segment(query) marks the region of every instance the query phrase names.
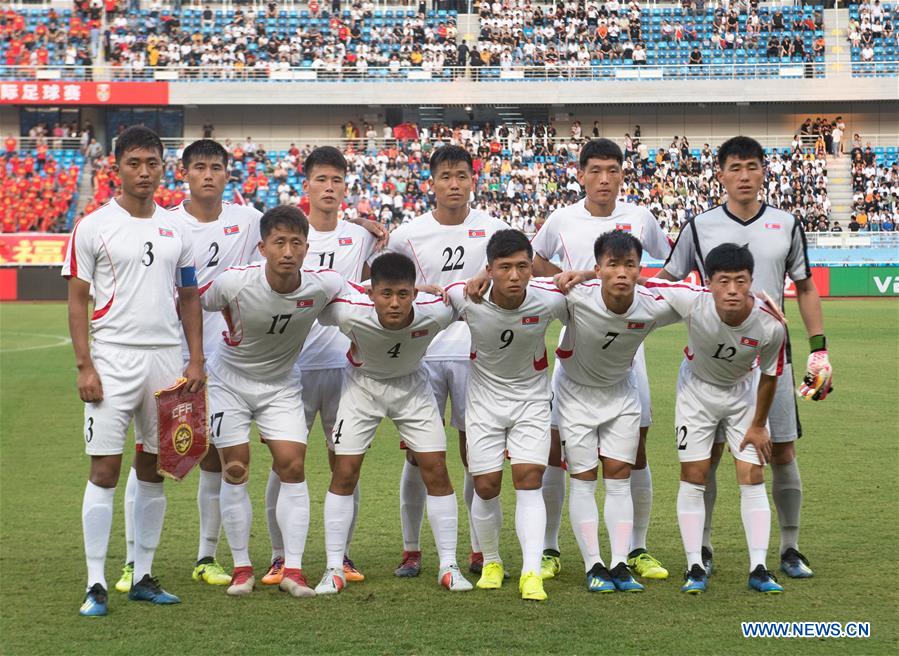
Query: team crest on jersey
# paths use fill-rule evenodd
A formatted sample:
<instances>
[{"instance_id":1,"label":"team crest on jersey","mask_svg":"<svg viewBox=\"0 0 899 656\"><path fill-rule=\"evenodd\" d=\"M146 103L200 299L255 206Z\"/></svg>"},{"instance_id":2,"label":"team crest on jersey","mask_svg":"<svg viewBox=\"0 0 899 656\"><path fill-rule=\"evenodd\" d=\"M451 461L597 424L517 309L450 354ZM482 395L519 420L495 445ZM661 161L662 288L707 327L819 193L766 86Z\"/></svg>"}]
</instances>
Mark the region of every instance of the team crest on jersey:
<instances>
[{"instance_id":1,"label":"team crest on jersey","mask_svg":"<svg viewBox=\"0 0 899 656\"><path fill-rule=\"evenodd\" d=\"M627 327L627 329L641 330L645 328L645 322L628 322Z\"/></svg>"},{"instance_id":2,"label":"team crest on jersey","mask_svg":"<svg viewBox=\"0 0 899 656\"><path fill-rule=\"evenodd\" d=\"M339 246L349 246L353 244L353 240L350 236L345 238L339 238L338 243Z\"/></svg>"},{"instance_id":3,"label":"team crest on jersey","mask_svg":"<svg viewBox=\"0 0 899 656\"><path fill-rule=\"evenodd\" d=\"M159 228L158 231L159 235L165 237L174 237L174 233L172 230L163 228Z\"/></svg>"},{"instance_id":4,"label":"team crest on jersey","mask_svg":"<svg viewBox=\"0 0 899 656\"><path fill-rule=\"evenodd\" d=\"M308 308L313 307L314 303L314 299L308 298L310 299L301 299L296 301L296 308Z\"/></svg>"},{"instance_id":5,"label":"team crest on jersey","mask_svg":"<svg viewBox=\"0 0 899 656\"><path fill-rule=\"evenodd\" d=\"M224 235L231 235L238 234L240 231L239 225L234 225L230 226L226 226L224 229Z\"/></svg>"},{"instance_id":6,"label":"team crest on jersey","mask_svg":"<svg viewBox=\"0 0 899 656\"><path fill-rule=\"evenodd\" d=\"M779 230L782 228L781 224L777 223L765 223L765 228L771 230Z\"/></svg>"},{"instance_id":7,"label":"team crest on jersey","mask_svg":"<svg viewBox=\"0 0 899 656\"><path fill-rule=\"evenodd\" d=\"M630 232L633 226L629 223L616 223L615 230L622 231Z\"/></svg>"},{"instance_id":8,"label":"team crest on jersey","mask_svg":"<svg viewBox=\"0 0 899 656\"><path fill-rule=\"evenodd\" d=\"M482 238L486 237L486 230L482 229L470 229L468 232L468 238Z\"/></svg>"},{"instance_id":9,"label":"team crest on jersey","mask_svg":"<svg viewBox=\"0 0 899 656\"><path fill-rule=\"evenodd\" d=\"M531 316L529 317L523 317L521 321L522 325L531 325L539 323L539 316Z\"/></svg>"},{"instance_id":10,"label":"team crest on jersey","mask_svg":"<svg viewBox=\"0 0 899 656\"><path fill-rule=\"evenodd\" d=\"M412 331L411 336L413 338L417 338L421 337L426 336L430 333L428 329L422 329L420 330Z\"/></svg>"},{"instance_id":11,"label":"team crest on jersey","mask_svg":"<svg viewBox=\"0 0 899 656\"><path fill-rule=\"evenodd\" d=\"M756 339L744 336L742 336L740 340L740 344L745 346L754 347L758 347L759 341Z\"/></svg>"}]
</instances>

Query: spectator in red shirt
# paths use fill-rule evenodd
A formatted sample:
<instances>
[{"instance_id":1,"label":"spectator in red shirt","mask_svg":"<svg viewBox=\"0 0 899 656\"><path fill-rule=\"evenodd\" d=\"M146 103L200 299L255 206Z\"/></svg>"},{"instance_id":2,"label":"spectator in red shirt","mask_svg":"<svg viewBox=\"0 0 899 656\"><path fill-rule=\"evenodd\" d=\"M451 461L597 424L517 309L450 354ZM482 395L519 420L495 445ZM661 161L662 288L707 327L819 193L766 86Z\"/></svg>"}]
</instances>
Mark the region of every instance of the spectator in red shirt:
<instances>
[{"instance_id":1,"label":"spectator in red shirt","mask_svg":"<svg viewBox=\"0 0 899 656\"><path fill-rule=\"evenodd\" d=\"M17 151L17 139L10 133L5 140L5 145L6 155L9 157L13 156Z\"/></svg>"}]
</instances>

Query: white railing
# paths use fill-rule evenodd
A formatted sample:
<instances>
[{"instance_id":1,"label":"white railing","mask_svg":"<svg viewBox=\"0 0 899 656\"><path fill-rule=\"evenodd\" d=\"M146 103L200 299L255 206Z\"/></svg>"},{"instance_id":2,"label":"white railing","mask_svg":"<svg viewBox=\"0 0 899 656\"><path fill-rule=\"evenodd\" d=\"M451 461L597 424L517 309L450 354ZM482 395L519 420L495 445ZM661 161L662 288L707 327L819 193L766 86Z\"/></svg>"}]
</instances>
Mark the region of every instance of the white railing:
<instances>
[{"instance_id":1,"label":"white railing","mask_svg":"<svg viewBox=\"0 0 899 656\"><path fill-rule=\"evenodd\" d=\"M847 230L843 232L810 232L805 234L808 246L814 248L870 248L874 247L885 248L899 248L899 232L864 231L856 232L851 232ZM899 250L892 259L899 260Z\"/></svg>"},{"instance_id":2,"label":"white railing","mask_svg":"<svg viewBox=\"0 0 899 656\"><path fill-rule=\"evenodd\" d=\"M759 63L715 62L696 65L680 64L652 64L644 65L622 64L570 67L563 65L496 67L445 67L441 70L428 70L419 66L370 66L364 72L352 67L337 68L332 66L284 68L270 62L251 68L236 68L232 66L172 67L151 67L139 68L103 65L87 66L0 66L0 80L15 81L119 81L220 82L445 82L460 80L488 82L640 81L644 82L674 80L691 81L738 79L794 79L846 76L899 76L899 61L855 62L785 62L778 60L766 60Z\"/></svg>"}]
</instances>

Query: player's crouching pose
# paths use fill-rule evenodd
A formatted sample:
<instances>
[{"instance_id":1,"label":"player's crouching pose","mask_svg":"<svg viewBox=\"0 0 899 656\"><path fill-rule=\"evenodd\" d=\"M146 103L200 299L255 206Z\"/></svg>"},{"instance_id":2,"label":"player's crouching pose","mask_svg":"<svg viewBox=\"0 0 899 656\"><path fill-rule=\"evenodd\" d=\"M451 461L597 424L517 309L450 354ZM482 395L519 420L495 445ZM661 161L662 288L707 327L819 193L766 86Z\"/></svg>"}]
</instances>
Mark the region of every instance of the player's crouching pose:
<instances>
[{"instance_id":1,"label":"player's crouching pose","mask_svg":"<svg viewBox=\"0 0 899 656\"><path fill-rule=\"evenodd\" d=\"M516 498L515 524L523 556L519 590L523 599L541 601L547 599L540 570L546 512L541 490L543 473L548 461L550 445L550 394L545 343L546 330L554 319L568 320L567 301L551 279L531 279L533 249L526 236L517 230L501 230L492 236L487 245L487 270L491 285L480 304L468 300L464 294L465 282L456 283L446 288L450 301L468 325L472 338L471 354L472 366L466 401L466 428L469 470L474 478L475 494L472 506L472 517L485 561L477 587L483 589L500 589L504 578L504 567L498 552L502 515L500 495L505 454L508 449Z\"/></svg>"},{"instance_id":2,"label":"player's crouching pose","mask_svg":"<svg viewBox=\"0 0 899 656\"><path fill-rule=\"evenodd\" d=\"M568 306L571 316L565 337L557 350L560 373L555 401L558 405L560 433L570 476L569 510L571 523L587 570L587 589L594 592L643 591L643 586L634 580L626 564L633 527L633 509L629 477L637 456L641 405L634 361L637 351L651 330L677 321L680 317L661 297L637 286L642 248L638 239L626 231L612 231L599 236L594 247L596 267L589 275L601 280L571 287L571 281L584 280L585 272L564 272L556 276L560 288L568 290ZM595 496L598 467L600 458L606 492L604 514L611 545L613 567L610 572L601 560L598 537L598 512Z\"/></svg>"},{"instance_id":3,"label":"player's crouching pose","mask_svg":"<svg viewBox=\"0 0 899 656\"><path fill-rule=\"evenodd\" d=\"M304 472L307 431L301 395L292 377L292 368L315 319L344 286L344 280L336 272L300 270L307 250L308 223L301 210L283 205L266 212L259 223L262 240L259 247L266 263L228 270L218 277L202 296L203 309L222 312L229 327L225 342L208 364L211 434L223 462L221 502L223 524L233 556L234 570L228 594L237 596L251 593L255 582L248 550L252 511L248 490L250 421L254 419L272 454L274 468L281 480L276 512L284 539L285 565L280 588L296 597L314 596L302 572L302 559L309 523L309 498Z\"/></svg>"},{"instance_id":4,"label":"player's crouching pose","mask_svg":"<svg viewBox=\"0 0 899 656\"><path fill-rule=\"evenodd\" d=\"M324 516L327 568L315 592L319 594L339 593L345 585L343 561L348 532L353 518L353 492L358 481L364 455L370 446L382 417L391 417L407 446L414 454L427 490L427 511L437 547L440 564L438 582L451 591L471 590L472 586L462 575L456 562L458 512L456 498L446 467L446 436L422 360L428 346L437 334L456 320L456 312L438 297L417 298L415 265L408 257L397 253L388 253L375 259L371 267L371 287L368 293L337 298L319 317L321 325L335 325L352 340L347 370L332 438L336 457L330 487L325 499Z\"/></svg>"},{"instance_id":5,"label":"player's crouching pose","mask_svg":"<svg viewBox=\"0 0 899 656\"><path fill-rule=\"evenodd\" d=\"M749 588L766 593L782 593L783 589L767 569L765 562L769 542L771 513L764 483L764 465L771 460L772 444L767 427L768 416L775 394L778 378L784 371L786 336L785 325L750 290L754 265L753 257L747 247L726 243L713 248L704 259L710 294L698 288L694 294L666 299L685 317L689 342L679 373L675 417L677 450L681 464L681 479L677 502L677 515L687 559L687 570L681 591L696 594L706 591L708 576L703 566L701 553L705 515L704 494L716 432L722 429L735 460L741 500L741 515L750 555ZM664 287L677 287L681 285L652 280L645 284L650 290L665 293Z\"/></svg>"},{"instance_id":6,"label":"player's crouching pose","mask_svg":"<svg viewBox=\"0 0 899 656\"><path fill-rule=\"evenodd\" d=\"M154 392L174 384L182 369L179 322L171 294L174 285L178 290L182 324L191 356L184 372L190 392L203 386L202 321L192 249L184 230L153 200L163 172L163 146L157 135L144 127L132 127L118 137L115 150L116 167L122 179L121 195L81 220L72 235L62 273L68 280L69 327L76 357L78 393L85 404L84 440L92 463L81 510L88 572L88 590L79 614L86 616L107 615L108 595L104 569L113 514L113 501L129 424L134 417L136 437L144 446L134 459L138 482L134 502L134 575L128 598L160 604L179 603L179 598L164 591L150 569L161 534L166 506L162 480L155 470L158 432ZM93 344L89 346L87 315L92 285L95 308L89 323Z\"/></svg>"}]
</instances>

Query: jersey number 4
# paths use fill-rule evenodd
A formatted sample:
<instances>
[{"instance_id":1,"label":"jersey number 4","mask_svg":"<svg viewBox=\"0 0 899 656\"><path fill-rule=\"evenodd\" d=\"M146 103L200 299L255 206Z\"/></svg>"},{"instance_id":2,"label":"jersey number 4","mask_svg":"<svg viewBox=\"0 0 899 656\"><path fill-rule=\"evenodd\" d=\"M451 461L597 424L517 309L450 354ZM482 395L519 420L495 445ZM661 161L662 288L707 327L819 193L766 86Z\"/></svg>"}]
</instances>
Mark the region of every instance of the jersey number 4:
<instances>
[{"instance_id":1,"label":"jersey number 4","mask_svg":"<svg viewBox=\"0 0 899 656\"><path fill-rule=\"evenodd\" d=\"M463 258L464 256L464 247L459 246L454 249L450 247L444 248L443 255L445 258L445 262L441 270L442 272L462 270L464 266Z\"/></svg>"}]
</instances>

